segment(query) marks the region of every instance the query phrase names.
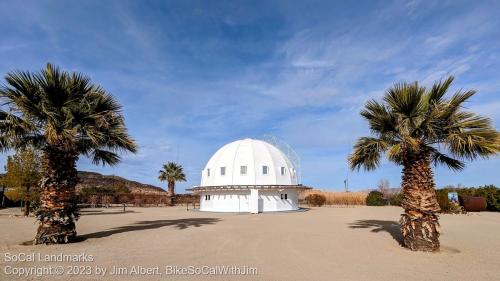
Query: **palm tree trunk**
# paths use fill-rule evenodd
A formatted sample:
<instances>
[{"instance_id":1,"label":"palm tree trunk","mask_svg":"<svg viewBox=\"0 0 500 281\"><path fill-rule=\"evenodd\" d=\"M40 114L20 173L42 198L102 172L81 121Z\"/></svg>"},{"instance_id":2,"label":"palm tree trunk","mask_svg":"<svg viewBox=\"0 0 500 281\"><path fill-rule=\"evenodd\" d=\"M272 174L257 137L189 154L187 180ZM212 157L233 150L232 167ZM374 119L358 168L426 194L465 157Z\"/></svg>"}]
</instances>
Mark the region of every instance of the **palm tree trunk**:
<instances>
[{"instance_id":1,"label":"palm tree trunk","mask_svg":"<svg viewBox=\"0 0 500 281\"><path fill-rule=\"evenodd\" d=\"M175 182L173 181L169 181L168 184L168 195L171 196L175 195L175 189L174 191L175 186Z\"/></svg>"},{"instance_id":2,"label":"palm tree trunk","mask_svg":"<svg viewBox=\"0 0 500 281\"><path fill-rule=\"evenodd\" d=\"M173 181L168 181L168 191L167 193L170 198L170 205L172 205L174 204L175 190L175 182Z\"/></svg>"},{"instance_id":3,"label":"palm tree trunk","mask_svg":"<svg viewBox=\"0 0 500 281\"><path fill-rule=\"evenodd\" d=\"M43 161L43 175L40 188L41 192L41 207L36 216L40 222L35 240L35 244L54 244L67 243L76 237L76 231L75 222L79 217L76 201L75 187L78 180L76 167L77 155L65 151L56 147L51 147L44 150Z\"/></svg>"},{"instance_id":4,"label":"palm tree trunk","mask_svg":"<svg viewBox=\"0 0 500 281\"><path fill-rule=\"evenodd\" d=\"M414 251L438 251L440 246L439 239L439 225L437 213L440 209L436 196L434 186L433 173L430 164L429 157L424 153L412 154L408 155L404 162L402 185L403 198L402 203L405 213L401 215L400 224L405 246Z\"/></svg>"}]
</instances>

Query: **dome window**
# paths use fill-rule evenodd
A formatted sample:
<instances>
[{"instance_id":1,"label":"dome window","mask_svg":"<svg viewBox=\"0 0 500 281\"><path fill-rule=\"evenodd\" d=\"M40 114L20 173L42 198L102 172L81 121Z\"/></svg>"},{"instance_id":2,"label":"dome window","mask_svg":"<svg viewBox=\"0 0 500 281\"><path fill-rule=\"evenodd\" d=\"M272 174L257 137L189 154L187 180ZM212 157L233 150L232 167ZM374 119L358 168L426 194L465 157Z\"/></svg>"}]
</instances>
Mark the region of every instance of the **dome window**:
<instances>
[{"instance_id":1,"label":"dome window","mask_svg":"<svg viewBox=\"0 0 500 281\"><path fill-rule=\"evenodd\" d=\"M226 167L220 167L220 172L221 176L224 176L226 173Z\"/></svg>"},{"instance_id":2,"label":"dome window","mask_svg":"<svg viewBox=\"0 0 500 281\"><path fill-rule=\"evenodd\" d=\"M246 175L247 173L247 166L240 166L240 174L242 175Z\"/></svg>"},{"instance_id":3,"label":"dome window","mask_svg":"<svg viewBox=\"0 0 500 281\"><path fill-rule=\"evenodd\" d=\"M285 175L285 171L286 173L285 167L281 167L281 175Z\"/></svg>"},{"instance_id":4,"label":"dome window","mask_svg":"<svg viewBox=\"0 0 500 281\"><path fill-rule=\"evenodd\" d=\"M269 172L269 167L267 166L262 166L262 174L267 175Z\"/></svg>"},{"instance_id":5,"label":"dome window","mask_svg":"<svg viewBox=\"0 0 500 281\"><path fill-rule=\"evenodd\" d=\"M208 167L207 172L207 176L210 177L210 169Z\"/></svg>"}]
</instances>

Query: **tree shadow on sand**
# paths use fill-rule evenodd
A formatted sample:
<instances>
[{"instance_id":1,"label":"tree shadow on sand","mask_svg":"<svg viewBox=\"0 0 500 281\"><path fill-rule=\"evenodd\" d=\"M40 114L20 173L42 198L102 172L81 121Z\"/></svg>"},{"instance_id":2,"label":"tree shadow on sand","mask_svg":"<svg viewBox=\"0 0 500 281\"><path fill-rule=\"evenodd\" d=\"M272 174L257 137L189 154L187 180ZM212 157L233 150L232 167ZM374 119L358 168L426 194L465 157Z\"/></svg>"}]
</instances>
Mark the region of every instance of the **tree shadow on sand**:
<instances>
[{"instance_id":1,"label":"tree shadow on sand","mask_svg":"<svg viewBox=\"0 0 500 281\"><path fill-rule=\"evenodd\" d=\"M349 227L354 229L367 228L372 228L371 232L377 233L383 231L388 232L392 237L395 240L401 245L403 245L402 240L403 242L403 237L400 230L400 224L394 221L378 220L359 220L350 224Z\"/></svg>"},{"instance_id":2,"label":"tree shadow on sand","mask_svg":"<svg viewBox=\"0 0 500 281\"><path fill-rule=\"evenodd\" d=\"M131 210L126 210L124 213L122 210L118 210L116 211L80 211L81 215L83 216L102 215L116 215L123 214L138 213L138 212Z\"/></svg>"},{"instance_id":3,"label":"tree shadow on sand","mask_svg":"<svg viewBox=\"0 0 500 281\"><path fill-rule=\"evenodd\" d=\"M186 229L190 227L200 227L206 225L215 224L221 220L217 218L190 218L188 219L158 220L152 221L139 221L131 225L122 226L103 231L96 232L82 235L79 235L70 241L70 243L77 243L82 242L88 239L97 238L101 238L110 236L114 234L151 229L155 229L167 226L172 226L179 230ZM34 241L32 240L23 242L19 245L28 246L32 246Z\"/></svg>"},{"instance_id":4,"label":"tree shadow on sand","mask_svg":"<svg viewBox=\"0 0 500 281\"><path fill-rule=\"evenodd\" d=\"M220 219L214 218L190 218L186 219L159 220L151 221L140 221L135 223L131 225L116 227L109 230L101 231L83 235L78 236L77 240L83 241L84 240L94 238L101 238L109 236L120 233L136 231L152 229L155 229L167 226L172 226L179 230L186 229L190 227L200 227L206 225L214 224L220 221Z\"/></svg>"}]
</instances>

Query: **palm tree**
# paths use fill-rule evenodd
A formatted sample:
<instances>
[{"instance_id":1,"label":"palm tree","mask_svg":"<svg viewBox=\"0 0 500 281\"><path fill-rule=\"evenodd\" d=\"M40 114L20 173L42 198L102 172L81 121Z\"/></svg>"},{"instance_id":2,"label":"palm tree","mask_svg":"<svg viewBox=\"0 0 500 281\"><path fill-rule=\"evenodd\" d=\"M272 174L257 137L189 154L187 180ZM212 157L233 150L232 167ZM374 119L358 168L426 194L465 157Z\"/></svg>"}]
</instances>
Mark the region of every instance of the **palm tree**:
<instances>
[{"instance_id":1,"label":"palm tree","mask_svg":"<svg viewBox=\"0 0 500 281\"><path fill-rule=\"evenodd\" d=\"M180 181L186 181L186 177L183 171L183 167L180 165L174 162L167 162L169 163L163 165L163 169L159 171L159 175L158 179L161 181L167 181L168 183L168 195L172 198L175 194L175 182Z\"/></svg>"},{"instance_id":2,"label":"palm tree","mask_svg":"<svg viewBox=\"0 0 500 281\"><path fill-rule=\"evenodd\" d=\"M458 172L465 167L465 161L470 161L479 157L484 158L497 154L500 150L499 133L493 128L489 119L462 109L464 102L475 94L474 90L458 91L449 98L444 97L454 79L451 75L446 80L435 83L430 89L420 86L417 82L396 84L386 92L382 103L372 100L366 103L361 115L367 120L373 135L372 137L361 137L354 146L354 150L349 159L351 169L358 169L362 167L366 170L372 170L378 167L382 153L386 153L387 160L403 166L401 187L403 194L402 206L405 211L400 220L404 245L412 250L434 251L439 249L439 225L436 213L440 211L436 196L431 164L440 164Z\"/></svg>"},{"instance_id":3,"label":"palm tree","mask_svg":"<svg viewBox=\"0 0 500 281\"><path fill-rule=\"evenodd\" d=\"M4 151L10 149L18 150L31 147L42 151L42 178L40 182L41 204L37 217L40 222L35 240L36 244L66 243L76 237L76 229L75 222L79 216L76 200L75 186L78 181L76 163L81 155L89 157L94 164L115 165L120 161L119 152L125 151L136 152L136 145L127 132L120 106L113 97L83 74L63 71L48 63L41 72L16 71L8 73L5 78L7 84L0 86L0 96L3 106L0 110L0 148Z\"/></svg>"}]
</instances>

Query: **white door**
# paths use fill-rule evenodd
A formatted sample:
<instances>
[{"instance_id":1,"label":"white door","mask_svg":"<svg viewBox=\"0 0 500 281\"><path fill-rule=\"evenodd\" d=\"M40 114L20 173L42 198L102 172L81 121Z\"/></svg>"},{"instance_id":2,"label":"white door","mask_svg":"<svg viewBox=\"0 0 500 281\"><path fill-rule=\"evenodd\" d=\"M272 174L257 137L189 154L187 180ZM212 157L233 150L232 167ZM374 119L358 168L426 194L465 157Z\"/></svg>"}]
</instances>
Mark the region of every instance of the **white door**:
<instances>
[{"instance_id":1,"label":"white door","mask_svg":"<svg viewBox=\"0 0 500 281\"><path fill-rule=\"evenodd\" d=\"M239 195L239 212L249 212L249 195L243 194L244 195Z\"/></svg>"},{"instance_id":2,"label":"white door","mask_svg":"<svg viewBox=\"0 0 500 281\"><path fill-rule=\"evenodd\" d=\"M202 194L202 205L200 209L203 211L212 211L213 205L212 201L214 200L214 195ZM209 198L210 195L210 200Z\"/></svg>"}]
</instances>

